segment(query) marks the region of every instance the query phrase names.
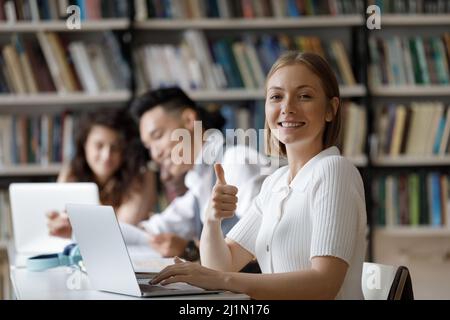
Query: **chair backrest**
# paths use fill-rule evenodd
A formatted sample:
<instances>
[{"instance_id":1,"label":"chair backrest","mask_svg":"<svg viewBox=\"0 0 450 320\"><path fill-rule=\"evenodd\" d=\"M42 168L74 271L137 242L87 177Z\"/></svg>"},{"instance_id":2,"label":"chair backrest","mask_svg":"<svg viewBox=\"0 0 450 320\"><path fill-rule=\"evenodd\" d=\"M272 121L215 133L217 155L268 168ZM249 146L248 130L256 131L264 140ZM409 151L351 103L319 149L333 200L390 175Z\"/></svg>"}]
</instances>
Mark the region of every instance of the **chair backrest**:
<instances>
[{"instance_id":1,"label":"chair backrest","mask_svg":"<svg viewBox=\"0 0 450 320\"><path fill-rule=\"evenodd\" d=\"M412 288L412 284L408 268L404 266L393 266L374 263L369 263L365 262L363 266L362 279L361 281L363 294L366 300L414 300Z\"/></svg>"}]
</instances>

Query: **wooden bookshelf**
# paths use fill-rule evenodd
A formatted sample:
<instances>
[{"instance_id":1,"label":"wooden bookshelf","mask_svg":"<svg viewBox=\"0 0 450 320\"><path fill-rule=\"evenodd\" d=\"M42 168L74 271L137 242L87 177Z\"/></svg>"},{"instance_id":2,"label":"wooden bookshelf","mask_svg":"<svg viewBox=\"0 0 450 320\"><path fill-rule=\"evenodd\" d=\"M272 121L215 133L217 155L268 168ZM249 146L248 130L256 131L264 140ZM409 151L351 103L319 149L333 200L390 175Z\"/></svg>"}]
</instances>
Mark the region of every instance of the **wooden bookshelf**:
<instances>
[{"instance_id":1,"label":"wooden bookshelf","mask_svg":"<svg viewBox=\"0 0 450 320\"><path fill-rule=\"evenodd\" d=\"M188 91L189 96L193 99L199 101L213 101L217 100L224 101L253 100L261 100L265 97L264 90L258 89L227 89L223 90L196 90Z\"/></svg>"},{"instance_id":2,"label":"wooden bookshelf","mask_svg":"<svg viewBox=\"0 0 450 320\"><path fill-rule=\"evenodd\" d=\"M399 14L381 14L381 23L382 27L385 26L435 26L450 25L450 14L413 14L409 15Z\"/></svg>"},{"instance_id":3,"label":"wooden bookshelf","mask_svg":"<svg viewBox=\"0 0 450 320\"><path fill-rule=\"evenodd\" d=\"M131 97L131 92L124 89L123 91L107 92L96 94L90 94L82 92L78 93L68 93L64 94L60 93L50 93L28 94L21 95L9 94L0 94L0 106L25 106L56 105L61 106L86 105L90 106L94 105L113 104L118 104L127 102Z\"/></svg>"},{"instance_id":4,"label":"wooden bookshelf","mask_svg":"<svg viewBox=\"0 0 450 320\"><path fill-rule=\"evenodd\" d=\"M188 91L189 96L193 99L199 101L209 101L213 100L228 101L257 100L262 100L265 96L264 89L250 89L240 88L238 89L210 90L196 90ZM341 97L345 98L354 97L363 97L366 93L366 88L362 85L358 85L354 86L340 86Z\"/></svg>"},{"instance_id":5,"label":"wooden bookshelf","mask_svg":"<svg viewBox=\"0 0 450 320\"><path fill-rule=\"evenodd\" d=\"M376 166L384 167L402 167L407 166L411 167L416 166L450 166L450 155L440 156L426 156L404 155L395 157L385 156L380 156L372 159L372 164Z\"/></svg>"},{"instance_id":6,"label":"wooden bookshelf","mask_svg":"<svg viewBox=\"0 0 450 320\"><path fill-rule=\"evenodd\" d=\"M237 30L244 29L284 29L307 28L351 27L354 26L361 26L365 21L362 15L342 15L340 16L309 16L298 18L287 17L282 19L278 18L260 18L250 19L236 18L228 19L214 18L192 19L152 19L144 21L136 21L133 25L136 29L143 30L181 30L190 28L192 29L215 30L222 30L233 29Z\"/></svg>"},{"instance_id":7,"label":"wooden bookshelf","mask_svg":"<svg viewBox=\"0 0 450 320\"><path fill-rule=\"evenodd\" d=\"M398 86L394 86L390 85L388 86L376 86L370 87L370 91L373 96L392 97L408 97L431 96L450 96L450 85L418 85Z\"/></svg>"},{"instance_id":8,"label":"wooden bookshelf","mask_svg":"<svg viewBox=\"0 0 450 320\"><path fill-rule=\"evenodd\" d=\"M353 156L345 157L348 159L356 166L359 167L366 167L368 164L368 159L366 155L361 155L357 156Z\"/></svg>"},{"instance_id":9,"label":"wooden bookshelf","mask_svg":"<svg viewBox=\"0 0 450 320\"><path fill-rule=\"evenodd\" d=\"M399 237L450 237L450 227L438 226L432 227L434 226L397 226L393 227L377 227L373 230L376 236Z\"/></svg>"},{"instance_id":10,"label":"wooden bookshelf","mask_svg":"<svg viewBox=\"0 0 450 320\"><path fill-rule=\"evenodd\" d=\"M47 165L33 164L28 165L2 166L0 168L0 176L6 177L11 176L57 176L62 168L62 164L51 164Z\"/></svg>"},{"instance_id":11,"label":"wooden bookshelf","mask_svg":"<svg viewBox=\"0 0 450 320\"><path fill-rule=\"evenodd\" d=\"M55 164L45 165L33 164L31 165L20 165L14 166L0 167L0 176L57 176L62 168L62 164ZM359 167L363 167L367 166L368 161L366 155L347 157L355 166Z\"/></svg>"},{"instance_id":12,"label":"wooden bookshelf","mask_svg":"<svg viewBox=\"0 0 450 320\"><path fill-rule=\"evenodd\" d=\"M364 85L357 85L353 86L340 86L340 91L341 97L345 98L352 97L363 97L366 95L367 91Z\"/></svg>"},{"instance_id":13,"label":"wooden bookshelf","mask_svg":"<svg viewBox=\"0 0 450 320\"><path fill-rule=\"evenodd\" d=\"M367 166L368 164L368 158L364 155L360 155L356 156L346 156L346 158L352 162L356 167L362 168Z\"/></svg>"},{"instance_id":14,"label":"wooden bookshelf","mask_svg":"<svg viewBox=\"0 0 450 320\"><path fill-rule=\"evenodd\" d=\"M93 31L116 30L124 30L130 27L130 21L126 18L120 18L116 19L107 19L87 21L81 21L81 29L68 29L65 21L41 21L37 22L17 21L13 23L0 23L0 33L25 32L50 31L63 32L76 32Z\"/></svg>"}]
</instances>

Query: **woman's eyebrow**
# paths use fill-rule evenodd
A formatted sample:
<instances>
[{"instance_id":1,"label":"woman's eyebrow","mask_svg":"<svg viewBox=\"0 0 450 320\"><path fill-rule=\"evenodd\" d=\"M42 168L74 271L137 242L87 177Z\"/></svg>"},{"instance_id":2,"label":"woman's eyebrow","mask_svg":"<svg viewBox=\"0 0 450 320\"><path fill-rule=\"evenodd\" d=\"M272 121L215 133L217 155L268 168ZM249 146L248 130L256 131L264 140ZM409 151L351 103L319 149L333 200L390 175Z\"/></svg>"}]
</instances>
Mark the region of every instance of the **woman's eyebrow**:
<instances>
[{"instance_id":1,"label":"woman's eyebrow","mask_svg":"<svg viewBox=\"0 0 450 320\"><path fill-rule=\"evenodd\" d=\"M273 86L268 89L269 90L285 90L283 88L275 86Z\"/></svg>"},{"instance_id":2,"label":"woman's eyebrow","mask_svg":"<svg viewBox=\"0 0 450 320\"><path fill-rule=\"evenodd\" d=\"M314 87L310 85L301 85L297 87L296 86L296 90L304 88L310 88L314 90L316 90L315 87ZM273 86L268 89L269 90L280 90L284 91L285 90L281 87Z\"/></svg>"},{"instance_id":3,"label":"woman's eyebrow","mask_svg":"<svg viewBox=\"0 0 450 320\"><path fill-rule=\"evenodd\" d=\"M298 89L296 90L306 88L310 88L314 90L316 90L315 87L308 85L301 85L299 86L295 89Z\"/></svg>"}]
</instances>

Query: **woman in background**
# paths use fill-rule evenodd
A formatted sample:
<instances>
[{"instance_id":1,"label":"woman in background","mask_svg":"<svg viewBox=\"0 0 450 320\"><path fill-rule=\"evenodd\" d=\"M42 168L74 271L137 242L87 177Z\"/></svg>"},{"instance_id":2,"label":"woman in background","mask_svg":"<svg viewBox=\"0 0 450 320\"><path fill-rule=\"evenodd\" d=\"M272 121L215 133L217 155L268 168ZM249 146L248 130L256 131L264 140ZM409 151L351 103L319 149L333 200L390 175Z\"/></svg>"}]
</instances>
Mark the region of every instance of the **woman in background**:
<instances>
[{"instance_id":1,"label":"woman in background","mask_svg":"<svg viewBox=\"0 0 450 320\"><path fill-rule=\"evenodd\" d=\"M83 115L82 117L75 143L75 156L68 166L63 168L58 177L57 182L93 182L98 185L101 204L113 206L120 222L135 225L148 218L156 202L156 181L154 173L146 169L146 160L140 142L136 124L126 111L116 110L101 110ZM72 231L67 214L53 211L47 214L49 231L51 235L70 238Z\"/></svg>"}]
</instances>

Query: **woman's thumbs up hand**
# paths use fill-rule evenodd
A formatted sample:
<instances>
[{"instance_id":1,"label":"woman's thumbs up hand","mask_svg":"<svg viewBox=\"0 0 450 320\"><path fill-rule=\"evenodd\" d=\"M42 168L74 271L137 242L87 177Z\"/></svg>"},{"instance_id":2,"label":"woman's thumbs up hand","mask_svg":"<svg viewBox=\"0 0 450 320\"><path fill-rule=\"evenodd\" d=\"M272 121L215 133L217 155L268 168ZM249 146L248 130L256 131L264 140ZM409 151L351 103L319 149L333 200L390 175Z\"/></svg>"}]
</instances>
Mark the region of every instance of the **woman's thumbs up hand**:
<instances>
[{"instance_id":1,"label":"woman's thumbs up hand","mask_svg":"<svg viewBox=\"0 0 450 320\"><path fill-rule=\"evenodd\" d=\"M237 199L238 188L234 186L226 184L226 182L223 168L221 164L215 164L214 168L216 176L216 183L213 189L211 200L211 207L212 213L209 218L215 220L220 221L225 218L231 218L235 213L237 206L238 197Z\"/></svg>"}]
</instances>

